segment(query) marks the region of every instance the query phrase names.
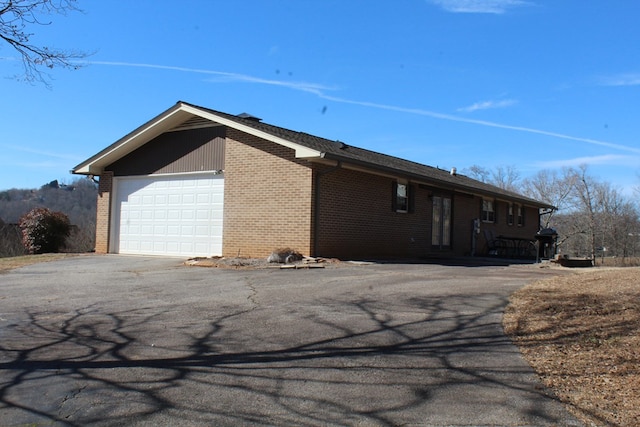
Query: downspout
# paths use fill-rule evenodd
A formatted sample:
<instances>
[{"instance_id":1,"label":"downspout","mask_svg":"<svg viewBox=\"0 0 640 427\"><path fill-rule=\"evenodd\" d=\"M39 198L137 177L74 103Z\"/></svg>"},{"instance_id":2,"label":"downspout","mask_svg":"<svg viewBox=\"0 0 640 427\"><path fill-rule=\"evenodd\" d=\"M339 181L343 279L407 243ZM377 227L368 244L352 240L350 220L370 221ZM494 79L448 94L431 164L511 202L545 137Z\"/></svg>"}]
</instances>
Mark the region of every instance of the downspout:
<instances>
[{"instance_id":1,"label":"downspout","mask_svg":"<svg viewBox=\"0 0 640 427\"><path fill-rule=\"evenodd\" d=\"M315 181L314 204L314 212L313 235L313 256L317 256L318 252L319 221L320 217L320 191L321 187L320 182L320 178L328 174L336 171L342 167L342 164L339 160L336 165L328 169L321 171L317 171L315 174Z\"/></svg>"}]
</instances>

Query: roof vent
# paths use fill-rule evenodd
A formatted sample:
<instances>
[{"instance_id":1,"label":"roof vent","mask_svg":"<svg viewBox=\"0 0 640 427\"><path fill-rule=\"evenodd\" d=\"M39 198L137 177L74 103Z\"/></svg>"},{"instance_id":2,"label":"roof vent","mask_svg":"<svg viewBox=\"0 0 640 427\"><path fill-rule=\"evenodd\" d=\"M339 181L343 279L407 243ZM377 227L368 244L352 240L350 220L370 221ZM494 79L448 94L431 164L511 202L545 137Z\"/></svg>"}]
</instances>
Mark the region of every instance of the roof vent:
<instances>
[{"instance_id":1,"label":"roof vent","mask_svg":"<svg viewBox=\"0 0 640 427\"><path fill-rule=\"evenodd\" d=\"M455 176L457 175L457 169L456 167L452 167L450 171L450 175Z\"/></svg>"},{"instance_id":2,"label":"roof vent","mask_svg":"<svg viewBox=\"0 0 640 427\"><path fill-rule=\"evenodd\" d=\"M343 149L347 148L347 145L341 141L337 140L335 142L337 146L339 149Z\"/></svg>"},{"instance_id":3,"label":"roof vent","mask_svg":"<svg viewBox=\"0 0 640 427\"><path fill-rule=\"evenodd\" d=\"M248 120L258 122L262 121L262 119L252 115L245 112L244 113L238 114L237 117Z\"/></svg>"}]
</instances>

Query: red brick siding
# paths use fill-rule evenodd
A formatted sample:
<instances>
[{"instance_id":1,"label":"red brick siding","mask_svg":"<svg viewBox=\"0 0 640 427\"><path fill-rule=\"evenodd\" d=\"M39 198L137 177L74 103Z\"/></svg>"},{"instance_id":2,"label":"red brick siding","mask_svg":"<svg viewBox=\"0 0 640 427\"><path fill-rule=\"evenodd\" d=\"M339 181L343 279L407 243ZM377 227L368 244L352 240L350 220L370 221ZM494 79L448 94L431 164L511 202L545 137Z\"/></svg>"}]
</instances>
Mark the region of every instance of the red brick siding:
<instances>
[{"instance_id":1,"label":"red brick siding","mask_svg":"<svg viewBox=\"0 0 640 427\"><path fill-rule=\"evenodd\" d=\"M479 217L478 204L478 199L470 195L456 194L453 199L453 228L452 253L456 256L470 256L472 251L473 229L473 220Z\"/></svg>"},{"instance_id":2,"label":"red brick siding","mask_svg":"<svg viewBox=\"0 0 640 427\"><path fill-rule=\"evenodd\" d=\"M110 214L113 174L112 172L106 171L100 176L97 202L96 225L96 234L95 251L98 253L108 253L109 250Z\"/></svg>"},{"instance_id":3,"label":"red brick siding","mask_svg":"<svg viewBox=\"0 0 640 427\"><path fill-rule=\"evenodd\" d=\"M427 251L430 244L430 205L427 191L412 184L415 198L414 211L410 213L400 213L392 211L392 185L395 180L352 170L338 169L321 176L318 184L320 188L317 239L317 255L351 259L371 257L396 257L423 256Z\"/></svg>"},{"instance_id":4,"label":"red brick siding","mask_svg":"<svg viewBox=\"0 0 640 427\"><path fill-rule=\"evenodd\" d=\"M525 207L524 226L517 226L517 212L515 203L514 205L514 213L513 224L509 226L507 216L508 203L503 201L496 201L495 206L496 219L495 223L481 222L481 230L491 230L496 238L499 235L528 239L533 239L539 228L539 214L537 208L529 207ZM484 231L481 232L478 249L482 255L487 253L487 244ZM478 217L480 216L482 207L482 198L476 198L477 202L476 208Z\"/></svg>"},{"instance_id":5,"label":"red brick siding","mask_svg":"<svg viewBox=\"0 0 640 427\"><path fill-rule=\"evenodd\" d=\"M281 247L290 247L305 254L349 259L372 257L416 257L443 253L431 247L432 194L440 194L446 197L447 193L413 184L413 213L393 212L391 204L393 179L341 168L336 170L297 159L293 150L232 129L228 129L225 147L225 177L223 255L262 257ZM444 255L471 255L473 219L481 216L482 198L458 194L452 196L452 247ZM485 229L493 231L494 235L505 235L532 239L538 229L538 211L534 208L526 208L524 226L518 226L514 211L514 225L507 225L507 202L496 202L496 223L482 223L476 246L476 255L486 254ZM105 171L101 176L97 203L96 252L105 253L109 252L110 219L113 172ZM318 215L314 215L315 189L319 184ZM316 220L318 229L314 232L313 225Z\"/></svg>"},{"instance_id":6,"label":"red brick siding","mask_svg":"<svg viewBox=\"0 0 640 427\"><path fill-rule=\"evenodd\" d=\"M312 188L312 169L308 162L295 159L295 154L293 150L232 129L228 129L225 153L225 177L223 255L260 257L267 256L276 248L289 247L307 255L311 254Z\"/></svg>"}]
</instances>

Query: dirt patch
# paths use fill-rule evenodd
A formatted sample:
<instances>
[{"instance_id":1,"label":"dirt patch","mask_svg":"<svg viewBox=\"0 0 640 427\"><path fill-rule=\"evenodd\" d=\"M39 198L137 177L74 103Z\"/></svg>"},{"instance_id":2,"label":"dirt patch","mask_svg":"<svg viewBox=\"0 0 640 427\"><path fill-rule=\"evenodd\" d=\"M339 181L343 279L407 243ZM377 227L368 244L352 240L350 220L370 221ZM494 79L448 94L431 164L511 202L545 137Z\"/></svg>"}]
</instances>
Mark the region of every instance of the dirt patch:
<instances>
[{"instance_id":1,"label":"dirt patch","mask_svg":"<svg viewBox=\"0 0 640 427\"><path fill-rule=\"evenodd\" d=\"M570 411L589 425L606 426L636 426L640 417L640 336L640 268L608 269L598 268L579 271L569 276L557 277L532 284L513 294L505 313L504 322L505 331L520 348L524 356L539 375L546 386L552 389L560 400L565 403Z\"/></svg>"},{"instance_id":2,"label":"dirt patch","mask_svg":"<svg viewBox=\"0 0 640 427\"><path fill-rule=\"evenodd\" d=\"M192 266L216 268L245 269L275 268L298 267L323 267L326 265L334 265L340 263L339 260L323 258L319 258L303 257L302 259L287 263L270 262L268 258L254 258L232 257L197 257L185 261L185 265Z\"/></svg>"},{"instance_id":3,"label":"dirt patch","mask_svg":"<svg viewBox=\"0 0 640 427\"><path fill-rule=\"evenodd\" d=\"M7 271L16 268L38 263L58 260L74 256L80 256L77 254L69 254L60 253L56 254L47 254L29 255L13 257L0 258L0 272Z\"/></svg>"}]
</instances>

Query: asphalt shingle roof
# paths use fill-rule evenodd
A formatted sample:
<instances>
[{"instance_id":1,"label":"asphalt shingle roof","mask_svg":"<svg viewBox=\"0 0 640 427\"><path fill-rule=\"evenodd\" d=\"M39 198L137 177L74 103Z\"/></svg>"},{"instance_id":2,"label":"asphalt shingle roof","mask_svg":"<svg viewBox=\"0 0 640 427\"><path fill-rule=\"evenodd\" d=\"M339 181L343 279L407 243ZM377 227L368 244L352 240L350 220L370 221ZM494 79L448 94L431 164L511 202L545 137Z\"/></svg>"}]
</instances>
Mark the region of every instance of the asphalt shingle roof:
<instances>
[{"instance_id":1,"label":"asphalt shingle roof","mask_svg":"<svg viewBox=\"0 0 640 427\"><path fill-rule=\"evenodd\" d=\"M325 158L347 162L404 176L408 178L427 182L450 189L505 199L543 208L553 208L551 205L496 186L479 181L459 173L453 174L445 170L353 146L340 141L333 141L324 138L271 125L255 119L242 117L182 102L184 104L200 109L283 139L323 153Z\"/></svg>"}]
</instances>

